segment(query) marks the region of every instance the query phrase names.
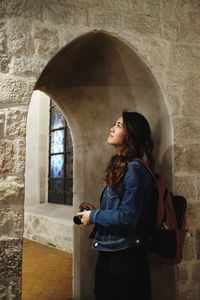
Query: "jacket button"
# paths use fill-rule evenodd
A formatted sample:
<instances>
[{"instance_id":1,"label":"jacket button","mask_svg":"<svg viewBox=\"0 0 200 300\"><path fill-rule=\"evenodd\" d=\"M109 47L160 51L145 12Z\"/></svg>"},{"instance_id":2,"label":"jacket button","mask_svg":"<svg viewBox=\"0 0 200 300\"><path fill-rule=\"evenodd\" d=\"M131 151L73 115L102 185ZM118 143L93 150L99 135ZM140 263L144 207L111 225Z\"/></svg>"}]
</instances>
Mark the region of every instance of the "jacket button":
<instances>
[{"instance_id":1,"label":"jacket button","mask_svg":"<svg viewBox=\"0 0 200 300\"><path fill-rule=\"evenodd\" d=\"M97 241L94 245L96 248L98 246L98 242Z\"/></svg>"}]
</instances>

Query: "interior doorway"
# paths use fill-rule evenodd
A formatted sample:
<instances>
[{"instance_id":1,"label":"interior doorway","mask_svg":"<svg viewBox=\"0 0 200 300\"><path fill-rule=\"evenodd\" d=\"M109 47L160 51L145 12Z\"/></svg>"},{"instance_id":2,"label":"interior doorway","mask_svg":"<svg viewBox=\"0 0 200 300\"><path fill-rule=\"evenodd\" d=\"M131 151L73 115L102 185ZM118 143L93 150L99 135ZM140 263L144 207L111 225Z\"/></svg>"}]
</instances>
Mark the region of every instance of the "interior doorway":
<instances>
[{"instance_id":1,"label":"interior doorway","mask_svg":"<svg viewBox=\"0 0 200 300\"><path fill-rule=\"evenodd\" d=\"M60 292L64 293L63 297L72 292L72 272L71 267L72 263L73 243L73 145L70 130L65 116L55 102L44 93L40 91L34 91L29 106L26 131L26 158L25 181L24 227L23 258L23 300L30 299L26 296L32 297L33 292L38 295L38 299L42 299L44 293L51 297L56 289L61 298ZM49 288L44 288L46 278L52 283ZM40 284L37 283L38 274L42 275ZM61 282L58 287L59 279L63 284L63 288L61 288ZM68 278L68 282L64 283L65 278ZM67 260L60 263L60 259ZM54 259L53 266L51 259ZM64 265L68 268L63 269Z\"/></svg>"}]
</instances>

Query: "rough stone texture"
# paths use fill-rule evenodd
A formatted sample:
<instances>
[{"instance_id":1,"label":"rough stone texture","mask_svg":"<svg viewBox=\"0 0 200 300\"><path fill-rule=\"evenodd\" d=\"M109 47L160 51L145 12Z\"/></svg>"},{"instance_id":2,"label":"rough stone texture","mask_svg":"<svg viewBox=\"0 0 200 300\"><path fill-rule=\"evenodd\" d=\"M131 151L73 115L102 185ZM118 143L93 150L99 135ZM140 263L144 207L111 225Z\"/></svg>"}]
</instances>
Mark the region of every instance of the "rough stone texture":
<instances>
[{"instance_id":1,"label":"rough stone texture","mask_svg":"<svg viewBox=\"0 0 200 300\"><path fill-rule=\"evenodd\" d=\"M70 26L87 26L87 11L83 9L75 8L73 6L54 3L47 3L44 7L44 21L50 23L54 24L54 23L67 25Z\"/></svg>"},{"instance_id":2,"label":"rough stone texture","mask_svg":"<svg viewBox=\"0 0 200 300\"><path fill-rule=\"evenodd\" d=\"M185 284L188 282L189 278L188 268L188 264L184 262L184 263L179 264L178 267L178 278L180 283Z\"/></svg>"},{"instance_id":3,"label":"rough stone texture","mask_svg":"<svg viewBox=\"0 0 200 300\"><path fill-rule=\"evenodd\" d=\"M21 263L22 255L22 240L20 239L5 239L4 241L3 236L0 240L0 254L1 252L0 261L0 278L4 278L8 277L19 276L21 275L21 271L22 261Z\"/></svg>"},{"instance_id":4,"label":"rough stone texture","mask_svg":"<svg viewBox=\"0 0 200 300\"><path fill-rule=\"evenodd\" d=\"M190 88L186 88L188 89L183 89L183 99L182 108L182 112L184 116L194 116L198 118L199 118L200 112L200 89Z\"/></svg>"},{"instance_id":5,"label":"rough stone texture","mask_svg":"<svg viewBox=\"0 0 200 300\"><path fill-rule=\"evenodd\" d=\"M200 279L200 263L199 261L197 262L196 263L192 265L192 282L195 286L195 284L199 285Z\"/></svg>"},{"instance_id":6,"label":"rough stone texture","mask_svg":"<svg viewBox=\"0 0 200 300\"><path fill-rule=\"evenodd\" d=\"M20 78L9 76L1 76L1 89L0 102L0 106L4 106L9 104L14 104L16 103L21 104L25 104L29 103L33 91L34 81L29 79Z\"/></svg>"},{"instance_id":7,"label":"rough stone texture","mask_svg":"<svg viewBox=\"0 0 200 300\"><path fill-rule=\"evenodd\" d=\"M6 26L7 30L7 43L8 53L12 55L23 55L28 52L30 51L29 42L30 32L31 28L31 24L29 20L25 20L22 18L15 18L17 19L11 18L13 19L8 19Z\"/></svg>"},{"instance_id":8,"label":"rough stone texture","mask_svg":"<svg viewBox=\"0 0 200 300\"><path fill-rule=\"evenodd\" d=\"M11 73L17 75L34 77L34 76L38 77L42 71L46 63L46 61L44 60L42 60L37 57L32 58L32 57L27 58L23 57L21 58L13 58L13 62L11 70Z\"/></svg>"},{"instance_id":9,"label":"rough stone texture","mask_svg":"<svg viewBox=\"0 0 200 300\"><path fill-rule=\"evenodd\" d=\"M184 247L183 256L184 261L190 261L194 259L195 259L195 237L194 230L191 230L190 228L190 236L186 236L185 241Z\"/></svg>"},{"instance_id":10,"label":"rough stone texture","mask_svg":"<svg viewBox=\"0 0 200 300\"><path fill-rule=\"evenodd\" d=\"M7 109L6 116L5 131L5 135L8 136L20 136L24 137L26 132L25 131L26 127L27 113L27 109L13 108L9 109Z\"/></svg>"},{"instance_id":11,"label":"rough stone texture","mask_svg":"<svg viewBox=\"0 0 200 300\"><path fill-rule=\"evenodd\" d=\"M187 220L188 226L197 227L199 227L200 225L200 203L188 203L187 216Z\"/></svg>"},{"instance_id":12,"label":"rough stone texture","mask_svg":"<svg viewBox=\"0 0 200 300\"><path fill-rule=\"evenodd\" d=\"M0 236L6 236L6 235L14 237L21 237L21 236L23 233L23 210L16 207L12 207L8 208L1 208L0 211Z\"/></svg>"},{"instance_id":13,"label":"rough stone texture","mask_svg":"<svg viewBox=\"0 0 200 300\"><path fill-rule=\"evenodd\" d=\"M200 64L200 45L181 45L177 44L179 45L171 45L170 54L170 68L174 70L184 71L188 71L199 72Z\"/></svg>"},{"instance_id":14,"label":"rough stone texture","mask_svg":"<svg viewBox=\"0 0 200 300\"><path fill-rule=\"evenodd\" d=\"M24 174L25 170L25 140L23 139L18 139L16 142L17 154L17 158L15 162L15 170L17 175L21 175L22 176Z\"/></svg>"},{"instance_id":15,"label":"rough stone texture","mask_svg":"<svg viewBox=\"0 0 200 300\"><path fill-rule=\"evenodd\" d=\"M44 26L42 23L36 22L38 23L34 23L33 32L35 55L47 56L51 57L57 53L59 49L59 45L58 30L55 29L55 28L48 25Z\"/></svg>"},{"instance_id":16,"label":"rough stone texture","mask_svg":"<svg viewBox=\"0 0 200 300\"><path fill-rule=\"evenodd\" d=\"M123 14L121 23L122 21L121 29L124 30L136 31L138 33L147 36L156 37L160 37L161 35L161 28L160 19L156 17L147 16L134 14L130 15L131 14Z\"/></svg>"},{"instance_id":17,"label":"rough stone texture","mask_svg":"<svg viewBox=\"0 0 200 300\"><path fill-rule=\"evenodd\" d=\"M175 177L175 185L176 189L175 190L176 194L178 194L184 196L187 200L188 202L195 201L197 200L196 185L196 178L192 176L180 177L176 176L178 177Z\"/></svg>"},{"instance_id":18,"label":"rough stone texture","mask_svg":"<svg viewBox=\"0 0 200 300\"><path fill-rule=\"evenodd\" d=\"M200 259L200 229L199 227L196 231L196 237L195 235L196 241L195 239L196 254L197 259Z\"/></svg>"},{"instance_id":19,"label":"rough stone texture","mask_svg":"<svg viewBox=\"0 0 200 300\"><path fill-rule=\"evenodd\" d=\"M143 54L146 58L149 63L149 66L153 68L155 67L162 68L166 67L168 64L168 43L165 41L158 40L154 39L147 39L145 38L143 42L143 46L141 50Z\"/></svg>"},{"instance_id":20,"label":"rough stone texture","mask_svg":"<svg viewBox=\"0 0 200 300\"><path fill-rule=\"evenodd\" d=\"M23 203L24 190L24 186L18 178L14 177L8 177L5 179L0 179L0 206L2 207L9 208L11 204L12 205L18 205Z\"/></svg>"},{"instance_id":21,"label":"rough stone texture","mask_svg":"<svg viewBox=\"0 0 200 300\"><path fill-rule=\"evenodd\" d=\"M5 115L4 111L1 111L0 109L0 139L2 137L4 133L4 129Z\"/></svg>"},{"instance_id":22,"label":"rough stone texture","mask_svg":"<svg viewBox=\"0 0 200 300\"><path fill-rule=\"evenodd\" d=\"M28 211L25 215L24 237L44 244L49 245L62 250L72 253L73 251L73 227L72 220L60 220L55 218L34 214L28 213Z\"/></svg>"},{"instance_id":23,"label":"rough stone texture","mask_svg":"<svg viewBox=\"0 0 200 300\"><path fill-rule=\"evenodd\" d=\"M196 184L197 188L197 200L200 201L200 177L198 177L197 180L197 186Z\"/></svg>"},{"instance_id":24,"label":"rough stone texture","mask_svg":"<svg viewBox=\"0 0 200 300\"><path fill-rule=\"evenodd\" d=\"M174 126L175 132L175 140L177 143L177 145L189 143L194 143L199 140L200 140L200 126L199 117L192 117L188 118L184 117L186 118L179 118L173 119ZM200 102L199 105L200 107Z\"/></svg>"},{"instance_id":25,"label":"rough stone texture","mask_svg":"<svg viewBox=\"0 0 200 300\"><path fill-rule=\"evenodd\" d=\"M21 299L21 277L18 278L16 277L12 278L0 278L0 296L2 300L6 299L13 300L17 300Z\"/></svg>"},{"instance_id":26,"label":"rough stone texture","mask_svg":"<svg viewBox=\"0 0 200 300\"><path fill-rule=\"evenodd\" d=\"M5 16L14 17L23 16L24 18L33 19L42 19L42 2L38 0L33 1L31 0L14 0L4 1L5 0L1 1L4 14L2 14L5 18Z\"/></svg>"},{"instance_id":27,"label":"rough stone texture","mask_svg":"<svg viewBox=\"0 0 200 300\"><path fill-rule=\"evenodd\" d=\"M175 154L176 170L178 172L187 172L191 174L199 173L200 167L200 158L199 160L200 154L200 144L195 144L197 143L189 145L183 146L177 146L175 150Z\"/></svg>"},{"instance_id":28,"label":"rough stone texture","mask_svg":"<svg viewBox=\"0 0 200 300\"><path fill-rule=\"evenodd\" d=\"M120 15L116 12L112 12L104 11L98 12L98 11L94 13L95 12L93 12L90 17L91 21L91 25L95 28L107 29L118 30L120 27Z\"/></svg>"},{"instance_id":29,"label":"rough stone texture","mask_svg":"<svg viewBox=\"0 0 200 300\"><path fill-rule=\"evenodd\" d=\"M14 164L16 156L16 148L14 142L7 140L0 139L0 153L1 151L0 160L0 173L4 173L2 174L8 173L12 173L12 172L14 168Z\"/></svg>"}]
</instances>

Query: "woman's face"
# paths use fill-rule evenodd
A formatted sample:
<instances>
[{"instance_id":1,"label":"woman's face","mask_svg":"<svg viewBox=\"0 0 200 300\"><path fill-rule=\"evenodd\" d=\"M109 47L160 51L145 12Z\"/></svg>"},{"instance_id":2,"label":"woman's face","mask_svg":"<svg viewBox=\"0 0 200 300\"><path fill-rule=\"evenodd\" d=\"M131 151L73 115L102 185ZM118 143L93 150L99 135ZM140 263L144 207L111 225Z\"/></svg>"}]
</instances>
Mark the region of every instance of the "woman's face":
<instances>
[{"instance_id":1,"label":"woman's face","mask_svg":"<svg viewBox=\"0 0 200 300\"><path fill-rule=\"evenodd\" d=\"M126 138L126 133L123 124L123 119L121 116L116 122L114 126L110 129L110 133L107 141L110 145L114 145L119 153L123 151L124 149Z\"/></svg>"}]
</instances>

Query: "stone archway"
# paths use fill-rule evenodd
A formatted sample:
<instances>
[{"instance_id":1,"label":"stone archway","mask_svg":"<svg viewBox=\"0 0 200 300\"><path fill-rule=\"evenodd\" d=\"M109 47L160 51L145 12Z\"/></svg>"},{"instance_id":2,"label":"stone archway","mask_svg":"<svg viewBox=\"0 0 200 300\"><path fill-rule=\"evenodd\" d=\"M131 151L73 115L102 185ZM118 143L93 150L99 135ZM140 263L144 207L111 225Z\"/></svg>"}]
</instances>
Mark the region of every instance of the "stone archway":
<instances>
[{"instance_id":1,"label":"stone archway","mask_svg":"<svg viewBox=\"0 0 200 300\"><path fill-rule=\"evenodd\" d=\"M155 154L157 162L157 168L161 171L166 169L170 170L166 176L169 186L172 186L173 163L172 148L172 129L166 105L159 87L151 72L138 55L128 45L116 38L102 32L91 32L76 39L60 51L47 65L37 82L35 88L44 92L54 99L66 115L72 134L74 149L74 212L78 210L79 203L83 201L91 202L98 207L99 196L103 184L102 175L112 150L107 146L106 141L108 130L117 117L121 114L122 110L138 111L144 114L150 122L155 140ZM96 255L90 248L89 233L91 229L75 226L74 231L74 299L92 299L94 263ZM171 267L162 269L153 265L152 270L154 300L159 299L176 299L176 293L175 270ZM156 281L161 277L165 276L165 281L156 285Z\"/></svg>"}]
</instances>

